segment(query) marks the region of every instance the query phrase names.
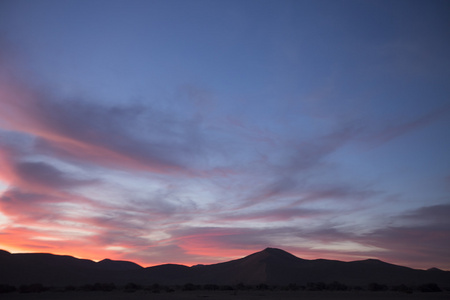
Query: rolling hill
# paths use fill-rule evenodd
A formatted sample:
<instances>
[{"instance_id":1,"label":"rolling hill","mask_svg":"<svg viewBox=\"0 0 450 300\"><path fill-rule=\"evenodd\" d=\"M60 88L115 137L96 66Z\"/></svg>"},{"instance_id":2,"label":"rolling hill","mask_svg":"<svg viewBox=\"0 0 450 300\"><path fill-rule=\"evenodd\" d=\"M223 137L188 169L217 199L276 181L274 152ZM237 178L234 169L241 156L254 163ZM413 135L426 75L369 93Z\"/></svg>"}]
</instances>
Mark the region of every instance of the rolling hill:
<instances>
[{"instance_id":1,"label":"rolling hill","mask_svg":"<svg viewBox=\"0 0 450 300\"><path fill-rule=\"evenodd\" d=\"M183 284L187 283L202 284L231 285L240 283L251 284L287 285L293 283L304 285L310 282L323 282L328 283L336 281L349 285L366 285L373 282L389 285L396 285L400 284L415 285L429 283L435 283L445 288L450 287L450 272L437 269L419 270L387 263L372 259L348 262L321 259L313 260L307 260L299 258L283 250L274 248L267 248L243 258L216 264L189 267L175 264L167 264L144 268L132 262L110 260L106 259L99 262L67 256L37 253L30 253L12 254L6 251L0 251L0 284L8 284L15 285L37 283L52 286L58 286L92 284L98 282L110 282L121 285L131 282L147 285L155 283L166 284Z\"/></svg>"}]
</instances>

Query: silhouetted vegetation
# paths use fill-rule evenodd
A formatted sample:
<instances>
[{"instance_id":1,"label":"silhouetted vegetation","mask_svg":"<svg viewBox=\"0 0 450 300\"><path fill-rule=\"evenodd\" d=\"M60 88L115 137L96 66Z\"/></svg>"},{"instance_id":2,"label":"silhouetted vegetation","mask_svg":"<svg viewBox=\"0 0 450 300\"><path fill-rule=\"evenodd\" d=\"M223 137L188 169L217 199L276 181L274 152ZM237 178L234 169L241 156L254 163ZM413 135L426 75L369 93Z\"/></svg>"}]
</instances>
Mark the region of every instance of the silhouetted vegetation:
<instances>
[{"instance_id":1,"label":"silhouetted vegetation","mask_svg":"<svg viewBox=\"0 0 450 300\"><path fill-rule=\"evenodd\" d=\"M110 292L116 290L131 293L141 290L154 293L168 293L178 291L252 291L338 291L342 292L353 291L369 291L378 292L389 291L405 293L422 292L420 293L440 292L444 291L435 283L429 283L415 286L411 286L403 284L391 286L384 284L374 282L364 287L358 286L349 286L340 282L334 281L329 283L321 282L309 282L305 285L295 283L291 283L286 286L269 285L265 283L251 285L240 283L233 285L203 284L203 285L191 283L187 283L183 285L171 286L163 285L156 283L145 286L136 283L130 282L123 286L118 287L113 283L103 283L87 284L79 286L70 285L63 288L47 287L39 283L16 286L4 284L0 284L0 293L11 293L15 292L26 293L39 293L47 291L57 291L61 292L82 291L88 292L93 291Z\"/></svg>"},{"instance_id":2,"label":"silhouetted vegetation","mask_svg":"<svg viewBox=\"0 0 450 300\"><path fill-rule=\"evenodd\" d=\"M368 290L371 291L386 291L388 290L388 286L384 284L374 283L370 283L368 286Z\"/></svg>"},{"instance_id":3,"label":"silhouetted vegetation","mask_svg":"<svg viewBox=\"0 0 450 300\"><path fill-rule=\"evenodd\" d=\"M220 286L219 288L219 285L213 284L205 284L204 286L203 284L203 289L206 290L219 290Z\"/></svg>"},{"instance_id":4,"label":"silhouetted vegetation","mask_svg":"<svg viewBox=\"0 0 450 300\"><path fill-rule=\"evenodd\" d=\"M238 283L235 287L235 289L240 290L244 290L246 289L246 285L245 287L244 283L240 282L242 283Z\"/></svg>"},{"instance_id":5,"label":"silhouetted vegetation","mask_svg":"<svg viewBox=\"0 0 450 300\"><path fill-rule=\"evenodd\" d=\"M155 293L168 292L166 293L174 292L175 290L174 288L169 286L161 285L157 283L156 283L154 284L153 284L144 288L146 290Z\"/></svg>"},{"instance_id":6,"label":"silhouetted vegetation","mask_svg":"<svg viewBox=\"0 0 450 300\"><path fill-rule=\"evenodd\" d=\"M190 291L199 290L201 289L201 285L197 285L192 283L187 283L183 286L182 290L185 291Z\"/></svg>"},{"instance_id":7,"label":"silhouetted vegetation","mask_svg":"<svg viewBox=\"0 0 450 300\"><path fill-rule=\"evenodd\" d=\"M125 285L124 290L126 292L135 292L135 291L143 289L143 286L139 285L140 284L132 283L130 282Z\"/></svg>"},{"instance_id":8,"label":"silhouetted vegetation","mask_svg":"<svg viewBox=\"0 0 450 300\"><path fill-rule=\"evenodd\" d=\"M268 285L264 283L260 284L259 283L256 287L257 290L267 290L269 289L269 285Z\"/></svg>"},{"instance_id":9,"label":"silhouetted vegetation","mask_svg":"<svg viewBox=\"0 0 450 300\"><path fill-rule=\"evenodd\" d=\"M36 284L23 285L19 286L19 292L24 293L39 293L48 290L48 288L39 283L34 283Z\"/></svg>"},{"instance_id":10,"label":"silhouetted vegetation","mask_svg":"<svg viewBox=\"0 0 450 300\"><path fill-rule=\"evenodd\" d=\"M421 292L442 292L441 288L438 285L434 283L427 283L429 284L424 284L419 286L418 289Z\"/></svg>"},{"instance_id":11,"label":"silhouetted vegetation","mask_svg":"<svg viewBox=\"0 0 450 300\"><path fill-rule=\"evenodd\" d=\"M406 284L402 284L400 285L392 286L391 289L391 291L402 292L407 293L411 293L413 292L413 288L409 286L404 285Z\"/></svg>"},{"instance_id":12,"label":"silhouetted vegetation","mask_svg":"<svg viewBox=\"0 0 450 300\"><path fill-rule=\"evenodd\" d=\"M298 290L302 289L302 286L299 285L295 283L290 283L287 287L286 285L286 290L294 291L298 291Z\"/></svg>"},{"instance_id":13,"label":"silhouetted vegetation","mask_svg":"<svg viewBox=\"0 0 450 300\"><path fill-rule=\"evenodd\" d=\"M306 290L311 291L322 291L327 289L327 285L323 282L308 282L306 286Z\"/></svg>"},{"instance_id":14,"label":"silhouetted vegetation","mask_svg":"<svg viewBox=\"0 0 450 300\"><path fill-rule=\"evenodd\" d=\"M234 290L234 288L230 285L223 285L219 286L219 289L222 290L229 290L227 291L231 290Z\"/></svg>"}]
</instances>

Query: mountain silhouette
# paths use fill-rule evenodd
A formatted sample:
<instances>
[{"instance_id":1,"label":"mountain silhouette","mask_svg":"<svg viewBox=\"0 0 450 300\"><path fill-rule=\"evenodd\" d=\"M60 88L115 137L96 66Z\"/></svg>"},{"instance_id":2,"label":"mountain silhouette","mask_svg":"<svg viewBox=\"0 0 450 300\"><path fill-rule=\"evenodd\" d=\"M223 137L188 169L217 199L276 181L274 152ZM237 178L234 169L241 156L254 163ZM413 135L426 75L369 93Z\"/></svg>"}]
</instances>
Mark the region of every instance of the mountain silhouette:
<instances>
[{"instance_id":1,"label":"mountain silhouette","mask_svg":"<svg viewBox=\"0 0 450 300\"><path fill-rule=\"evenodd\" d=\"M130 270L136 270L141 269L143 268L139 265L135 263L127 261L118 261L109 259L105 259L103 260L98 262L97 265L100 269L111 270L123 270L121 271Z\"/></svg>"},{"instance_id":2,"label":"mountain silhouette","mask_svg":"<svg viewBox=\"0 0 450 300\"><path fill-rule=\"evenodd\" d=\"M131 282L147 285L155 283L166 284L183 284L187 283L200 284L232 285L241 283L251 285L257 284L286 285L293 283L304 285L310 282L323 282L328 283L336 281L348 285L365 285L375 282L388 285L397 285L401 284L416 285L433 282L444 288L450 287L450 272L434 268L427 270L419 270L387 263L379 260L372 259L348 262L322 259L310 260L301 259L283 250L274 248L267 248L259 252L254 253L242 258L221 263L188 267L183 265L167 264L144 268L132 262L106 259L98 262L66 256L37 253L28 253L12 254L6 251L0 250L0 284L10 284L15 285L37 283L52 286L57 286L91 284L98 282L110 282L121 285Z\"/></svg>"}]
</instances>

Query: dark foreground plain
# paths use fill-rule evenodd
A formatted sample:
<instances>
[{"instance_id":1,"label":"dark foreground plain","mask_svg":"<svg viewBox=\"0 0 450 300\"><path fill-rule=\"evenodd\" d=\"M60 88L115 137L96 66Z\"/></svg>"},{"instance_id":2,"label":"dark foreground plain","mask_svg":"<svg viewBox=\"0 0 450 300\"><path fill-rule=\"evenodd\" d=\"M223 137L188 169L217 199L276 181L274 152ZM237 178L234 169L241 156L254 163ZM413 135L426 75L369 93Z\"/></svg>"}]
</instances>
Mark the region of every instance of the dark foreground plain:
<instances>
[{"instance_id":1,"label":"dark foreground plain","mask_svg":"<svg viewBox=\"0 0 450 300\"><path fill-rule=\"evenodd\" d=\"M22 293L16 292L1 295L1 299L22 300L75 300L79 299L86 300L177 300L197 300L201 299L230 300L249 300L256 299L274 300L283 299L292 300L296 299L307 300L357 300L361 299L370 300L392 300L396 299L413 300L446 300L450 299L450 292L423 293L419 292L410 293L394 292L346 291L339 292L319 291L179 291L155 293L141 290L132 293L120 291L105 292L99 291L90 292L82 291L59 292L55 291L50 291L39 293Z\"/></svg>"}]
</instances>

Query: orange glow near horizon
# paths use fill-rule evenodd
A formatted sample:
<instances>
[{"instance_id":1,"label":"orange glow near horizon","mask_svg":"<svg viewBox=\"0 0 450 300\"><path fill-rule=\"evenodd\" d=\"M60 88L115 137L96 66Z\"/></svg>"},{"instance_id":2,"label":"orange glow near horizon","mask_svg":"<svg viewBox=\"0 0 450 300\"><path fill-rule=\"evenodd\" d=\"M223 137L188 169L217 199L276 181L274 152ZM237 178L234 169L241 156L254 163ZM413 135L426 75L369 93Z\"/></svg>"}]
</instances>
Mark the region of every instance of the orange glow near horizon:
<instances>
[{"instance_id":1,"label":"orange glow near horizon","mask_svg":"<svg viewBox=\"0 0 450 300\"><path fill-rule=\"evenodd\" d=\"M143 267L148 267L170 263L179 264L189 266L200 264L213 264L238 259L263 250L265 248L251 249L221 249L213 247L208 248L204 247L186 249L186 252L198 258L196 259L178 259L173 257L169 258L140 258L139 254L136 256L131 252L132 246L117 247L123 249L120 251L112 250L107 247L86 247L82 242L72 241L63 241L52 247L51 243L45 243L45 239L32 239L32 231L23 230L22 234L8 240L8 242L0 242L0 249L5 250L11 253L48 253L56 255L67 255L82 259L92 260L97 262L106 259L129 261L136 263ZM385 258L352 254L327 252L327 251L320 252L302 249L301 251L290 247L280 247L284 250L300 258L310 260L321 259L345 261L350 261L363 260L371 258L379 259L389 263L401 265L419 269L427 269L432 266L414 265L408 264L404 261ZM15 231L18 235L21 231ZM25 245L24 241L29 241Z\"/></svg>"},{"instance_id":2,"label":"orange glow near horizon","mask_svg":"<svg viewBox=\"0 0 450 300\"><path fill-rule=\"evenodd\" d=\"M18 239L12 243L0 243L0 249L5 250L11 253L48 253L56 255L66 255L75 257L81 259L86 259L96 261L100 261L104 259L121 260L131 261L140 265L146 267L169 263L174 263L189 266L200 264L211 264L224 262L241 258L262 250L264 249L255 249L251 250L245 249L224 249L217 252L213 252L202 249L198 252L191 252L200 257L202 256L206 259L200 260L186 260L180 261L175 259L171 260L160 260L126 259L126 254L104 249L91 250L81 246L73 247L76 245L61 245L61 247L54 247L38 243L38 240L34 244L25 246L20 244L21 239ZM349 259L349 257L343 256L333 256L323 257L305 252L300 257L297 253L290 252L290 253L303 259L313 260L316 259L325 259L347 261L362 259L367 259L367 257Z\"/></svg>"}]
</instances>

